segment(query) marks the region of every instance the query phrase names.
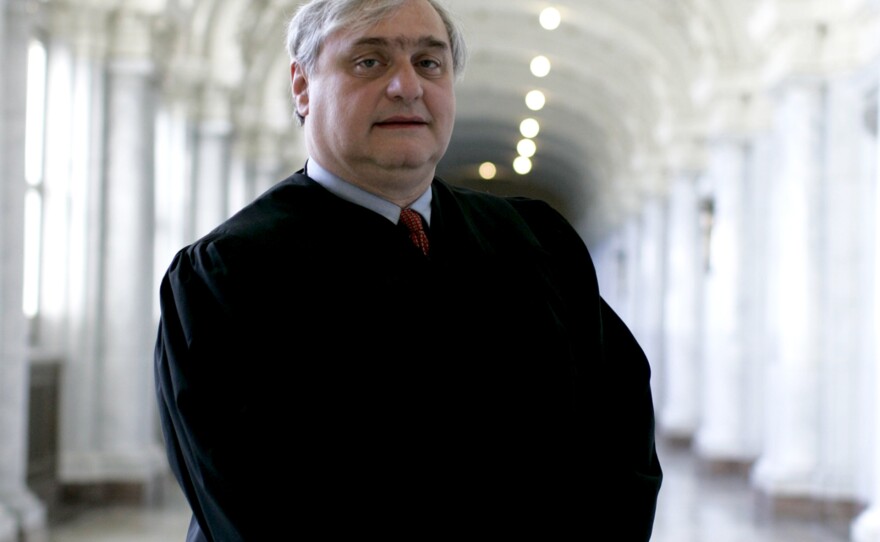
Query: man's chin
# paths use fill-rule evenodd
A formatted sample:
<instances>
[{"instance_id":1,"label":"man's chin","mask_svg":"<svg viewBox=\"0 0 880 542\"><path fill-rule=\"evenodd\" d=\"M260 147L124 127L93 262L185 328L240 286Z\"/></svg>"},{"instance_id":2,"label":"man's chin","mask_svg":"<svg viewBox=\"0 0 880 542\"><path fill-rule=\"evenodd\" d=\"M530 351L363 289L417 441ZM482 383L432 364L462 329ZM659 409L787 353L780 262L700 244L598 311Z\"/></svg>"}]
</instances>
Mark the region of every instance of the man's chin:
<instances>
[{"instance_id":1,"label":"man's chin","mask_svg":"<svg viewBox=\"0 0 880 542\"><path fill-rule=\"evenodd\" d=\"M397 172L415 172L434 171L439 160L436 156L424 154L415 154L397 153L393 155L385 157L379 157L374 160L374 164L381 169L390 173Z\"/></svg>"}]
</instances>

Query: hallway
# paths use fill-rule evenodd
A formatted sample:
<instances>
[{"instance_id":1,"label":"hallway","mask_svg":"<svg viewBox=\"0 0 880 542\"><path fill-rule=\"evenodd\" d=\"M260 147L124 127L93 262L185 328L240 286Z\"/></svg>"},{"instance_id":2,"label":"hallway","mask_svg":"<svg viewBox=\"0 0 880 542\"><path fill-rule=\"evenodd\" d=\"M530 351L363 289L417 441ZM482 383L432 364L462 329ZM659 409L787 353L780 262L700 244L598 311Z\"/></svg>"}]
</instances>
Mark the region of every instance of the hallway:
<instances>
[{"instance_id":1,"label":"hallway","mask_svg":"<svg viewBox=\"0 0 880 542\"><path fill-rule=\"evenodd\" d=\"M455 133L435 173L447 183L493 194L542 198L571 223L590 251L603 299L629 327L650 361L655 420L660 435L686 439L693 445L659 449L664 474L653 542L880 542L880 0L634 0L625 3L606 0L440 0L454 10L469 44L468 68L455 84ZM58 542L182 542L191 516L173 480L156 492L167 463L157 413L154 362L161 279L177 251L202 236L306 163L311 156L291 103L290 54L282 39L287 20L305 0L0 0L0 405L0 542L31 540ZM111 500L118 488L128 500L149 494L149 506L93 509L96 498ZM461 273L479 285L512 278L499 263L499 274ZM795 520L777 507L823 509ZM47 515L59 494L70 500L70 509ZM616 539L593 529L585 538Z\"/></svg>"},{"instance_id":2,"label":"hallway","mask_svg":"<svg viewBox=\"0 0 880 542\"><path fill-rule=\"evenodd\" d=\"M746 480L739 475L703 474L690 451L661 444L659 452L665 473L652 542L847 542L847 522L843 521L836 525L805 519L764 519ZM121 507L83 512L55 526L50 534L49 542L183 542L189 519L188 510L177 488L169 483L163 503L155 508L139 508Z\"/></svg>"}]
</instances>

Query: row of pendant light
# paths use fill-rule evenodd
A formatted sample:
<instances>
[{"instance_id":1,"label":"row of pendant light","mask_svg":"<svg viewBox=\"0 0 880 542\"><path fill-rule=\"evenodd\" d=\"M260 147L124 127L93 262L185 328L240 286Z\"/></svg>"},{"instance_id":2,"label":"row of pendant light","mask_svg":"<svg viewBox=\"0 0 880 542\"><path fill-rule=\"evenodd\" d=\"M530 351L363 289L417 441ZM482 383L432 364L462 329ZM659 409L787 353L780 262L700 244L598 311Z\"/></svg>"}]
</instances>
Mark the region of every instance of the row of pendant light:
<instances>
[{"instance_id":1,"label":"row of pendant light","mask_svg":"<svg viewBox=\"0 0 880 542\"><path fill-rule=\"evenodd\" d=\"M520 175L527 175L532 170L532 159L537 151L537 145L534 140L541 130L539 121L531 116L522 120L519 127L522 138L517 145L517 156L513 162L513 170ZM541 12L539 19L541 26L547 30L555 30L561 24L561 14L556 8L548 7ZM546 77L550 72L552 67L550 61L546 56L538 55L531 60L530 65L531 73L537 78ZM540 111L546 105L546 97L542 91L536 89L528 92L525 97L525 104L530 111ZM479 175L486 180L492 180L497 175L497 167L492 162L485 162L479 166Z\"/></svg>"}]
</instances>

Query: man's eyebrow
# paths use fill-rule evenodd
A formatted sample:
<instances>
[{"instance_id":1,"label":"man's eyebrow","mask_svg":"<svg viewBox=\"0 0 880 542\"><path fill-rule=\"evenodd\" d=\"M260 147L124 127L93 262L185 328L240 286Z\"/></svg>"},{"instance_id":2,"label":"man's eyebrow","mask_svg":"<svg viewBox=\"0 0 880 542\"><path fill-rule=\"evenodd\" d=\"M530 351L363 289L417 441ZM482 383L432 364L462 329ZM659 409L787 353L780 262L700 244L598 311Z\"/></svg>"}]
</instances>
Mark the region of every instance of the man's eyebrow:
<instances>
[{"instance_id":1,"label":"man's eyebrow","mask_svg":"<svg viewBox=\"0 0 880 542\"><path fill-rule=\"evenodd\" d=\"M402 36L394 38L374 37L363 37L355 41L351 46L355 47L368 45L390 47L392 43L402 48L408 46L414 46L426 48L441 49L449 49L448 42L430 35L414 39Z\"/></svg>"}]
</instances>

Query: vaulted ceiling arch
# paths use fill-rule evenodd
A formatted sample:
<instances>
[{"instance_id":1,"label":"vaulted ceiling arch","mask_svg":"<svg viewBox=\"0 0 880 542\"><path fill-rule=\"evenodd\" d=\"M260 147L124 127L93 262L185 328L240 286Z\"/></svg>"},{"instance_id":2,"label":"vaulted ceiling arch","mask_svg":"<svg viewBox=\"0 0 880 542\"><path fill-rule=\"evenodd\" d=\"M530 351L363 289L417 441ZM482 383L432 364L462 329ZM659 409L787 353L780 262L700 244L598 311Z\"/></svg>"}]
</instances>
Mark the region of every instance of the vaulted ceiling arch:
<instances>
[{"instance_id":1,"label":"vaulted ceiling arch","mask_svg":"<svg viewBox=\"0 0 880 542\"><path fill-rule=\"evenodd\" d=\"M461 176L460 180L492 191L498 186L472 179L478 159L497 160L501 169L509 173L509 163L515 152L519 120L532 115L543 123L532 173L521 178L509 177L510 188L552 192L576 214L620 216L647 192L663 189L661 176L645 171L662 166L668 147L678 137L698 138L704 123L694 120L705 117L725 72L755 70L756 46L749 34L749 20L760 0L558 0L554 2L527 0L446 0L464 30L471 55L465 76L458 84L458 126L444 164L445 171ZM289 93L289 62L284 46L286 23L301 3L297 0L167 0L164 5L186 13L182 55L202 60L203 80L230 89L234 122L244 129L256 125L268 126L295 146L301 146L301 131L293 119ZM562 13L562 25L553 31L544 30L537 21L542 8L554 6ZM529 61L538 54L549 57L554 65L548 77L537 78L529 72ZM535 88L544 92L548 103L542 111L530 112L523 103L525 93ZM140 0L154 4L163 0Z\"/></svg>"}]
</instances>

